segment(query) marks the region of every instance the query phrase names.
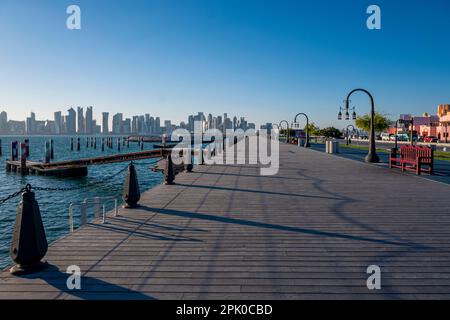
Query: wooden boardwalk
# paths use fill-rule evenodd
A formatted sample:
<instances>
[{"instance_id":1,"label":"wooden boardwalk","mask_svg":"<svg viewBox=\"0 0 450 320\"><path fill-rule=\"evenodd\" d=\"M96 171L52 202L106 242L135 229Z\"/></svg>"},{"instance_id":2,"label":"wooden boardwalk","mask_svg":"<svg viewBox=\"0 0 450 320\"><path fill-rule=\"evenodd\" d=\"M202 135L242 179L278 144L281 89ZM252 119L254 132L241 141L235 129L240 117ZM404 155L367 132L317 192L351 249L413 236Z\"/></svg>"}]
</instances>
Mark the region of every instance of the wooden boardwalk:
<instances>
[{"instance_id":1,"label":"wooden boardwalk","mask_svg":"<svg viewBox=\"0 0 450 320\"><path fill-rule=\"evenodd\" d=\"M278 176L263 177L256 166L197 166L194 173L183 173L176 177L177 186L160 185L142 195L141 208L134 210L120 210L120 217L107 219L107 224L90 224L52 244L46 257L51 266L47 271L27 277L13 277L4 271L0 277L0 298L69 299L363 299L450 298L450 186L407 174L294 146L281 145L281 167ZM83 274L81 291L69 291L66 287L66 267L78 264ZM382 274L382 290L368 291L366 270L369 265L380 265Z\"/></svg>"}]
</instances>

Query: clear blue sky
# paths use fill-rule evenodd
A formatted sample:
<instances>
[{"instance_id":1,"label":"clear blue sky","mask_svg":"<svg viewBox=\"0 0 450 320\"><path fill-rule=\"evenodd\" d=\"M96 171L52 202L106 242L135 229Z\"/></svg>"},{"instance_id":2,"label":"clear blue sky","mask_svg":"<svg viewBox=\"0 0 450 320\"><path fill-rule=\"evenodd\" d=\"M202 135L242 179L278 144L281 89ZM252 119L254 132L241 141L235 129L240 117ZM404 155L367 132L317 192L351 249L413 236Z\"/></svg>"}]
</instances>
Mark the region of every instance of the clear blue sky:
<instances>
[{"instance_id":1,"label":"clear blue sky","mask_svg":"<svg viewBox=\"0 0 450 320\"><path fill-rule=\"evenodd\" d=\"M378 110L395 116L400 113L435 113L438 103L450 103L450 2L446 0L414 1L395 0L383 1L348 0L344 1L184 0L77 0L0 0L0 108L7 111L10 118L23 119L33 110L40 119L52 118L55 110L66 111L69 106L93 106L96 118L103 111L122 112L126 115L149 113L177 122L198 111L241 115L258 124L292 118L298 112L309 113L313 121L321 126L335 125L342 128L345 124L336 120L338 109L349 90L363 86L374 93ZM66 7L71 4L80 5L82 12L82 31L66 30ZM382 31L369 31L366 27L366 8L372 3L382 8ZM359 114L369 112L368 99L361 94L352 99Z\"/></svg>"}]
</instances>

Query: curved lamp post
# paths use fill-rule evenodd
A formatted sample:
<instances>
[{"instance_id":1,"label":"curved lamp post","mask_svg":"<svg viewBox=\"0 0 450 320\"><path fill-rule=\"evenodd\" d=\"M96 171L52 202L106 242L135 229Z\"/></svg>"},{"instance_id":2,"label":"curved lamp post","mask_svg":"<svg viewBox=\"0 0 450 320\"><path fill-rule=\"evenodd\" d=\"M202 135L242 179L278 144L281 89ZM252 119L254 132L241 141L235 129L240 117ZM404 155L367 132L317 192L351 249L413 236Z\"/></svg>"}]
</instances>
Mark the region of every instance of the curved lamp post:
<instances>
[{"instance_id":1,"label":"curved lamp post","mask_svg":"<svg viewBox=\"0 0 450 320\"><path fill-rule=\"evenodd\" d=\"M286 120L282 120L279 125L279 128L282 129L282 123L286 123L287 129L287 143L289 143L290 133L289 122Z\"/></svg>"},{"instance_id":2,"label":"curved lamp post","mask_svg":"<svg viewBox=\"0 0 450 320\"><path fill-rule=\"evenodd\" d=\"M398 125L399 123L403 123L403 120L402 119L398 119L395 123L395 147L394 145L395 153L398 149Z\"/></svg>"},{"instance_id":3,"label":"curved lamp post","mask_svg":"<svg viewBox=\"0 0 450 320\"><path fill-rule=\"evenodd\" d=\"M306 148L310 148L309 137L309 120L308 116L304 113L299 113L295 116L294 121L294 123L297 123L297 120L298 116L303 115L306 119L306 140L304 146Z\"/></svg>"},{"instance_id":4,"label":"curved lamp post","mask_svg":"<svg viewBox=\"0 0 450 320\"><path fill-rule=\"evenodd\" d=\"M375 109L373 96L370 93L370 92L364 89L359 88L351 91L348 95L346 101L346 109L348 110L349 108L350 98L353 93L358 92L363 92L367 94L370 98L371 102L371 119L370 126L369 147L369 151L366 157L365 156L365 161L371 163L378 163L380 160L377 154L376 155L375 133Z\"/></svg>"},{"instance_id":5,"label":"curved lamp post","mask_svg":"<svg viewBox=\"0 0 450 320\"><path fill-rule=\"evenodd\" d=\"M351 125L348 125L346 129L347 133L347 138L346 145L348 146L350 144L349 141L350 140L349 137L349 130L350 126L352 128L352 132L355 132L356 130L354 126L350 124Z\"/></svg>"}]
</instances>

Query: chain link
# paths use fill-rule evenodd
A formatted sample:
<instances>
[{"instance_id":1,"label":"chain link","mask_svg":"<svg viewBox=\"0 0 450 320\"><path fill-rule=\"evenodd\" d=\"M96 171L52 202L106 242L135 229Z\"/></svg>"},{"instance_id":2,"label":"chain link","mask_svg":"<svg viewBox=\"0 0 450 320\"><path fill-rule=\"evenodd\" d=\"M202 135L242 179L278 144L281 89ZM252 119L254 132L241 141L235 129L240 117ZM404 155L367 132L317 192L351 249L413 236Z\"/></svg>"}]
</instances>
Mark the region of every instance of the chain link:
<instances>
[{"instance_id":1,"label":"chain link","mask_svg":"<svg viewBox=\"0 0 450 320\"><path fill-rule=\"evenodd\" d=\"M0 205L1 205L10 200L18 196L27 190L25 189L27 188L22 188L22 189L6 197L7 198L0 199Z\"/></svg>"},{"instance_id":2,"label":"chain link","mask_svg":"<svg viewBox=\"0 0 450 320\"><path fill-rule=\"evenodd\" d=\"M57 188L45 187L33 187L32 189L36 190L37 191L73 191L85 189L95 186L107 183L110 180L127 170L128 166L124 167L124 168L112 175L103 179L100 181L89 183L86 185L78 187L61 187Z\"/></svg>"},{"instance_id":3,"label":"chain link","mask_svg":"<svg viewBox=\"0 0 450 320\"><path fill-rule=\"evenodd\" d=\"M127 166L115 173L99 181L88 183L87 185L76 187L60 187L56 188L48 187L31 187L31 185L27 185L27 186L12 194L0 200L0 205L1 205L10 200L18 196L24 192L28 190L29 192L32 188L37 191L63 191L61 192L69 191L73 191L90 188L95 186L104 184L108 182L129 168ZM147 163L132 163L135 165L141 166L152 165L157 163L157 161L153 162Z\"/></svg>"}]
</instances>

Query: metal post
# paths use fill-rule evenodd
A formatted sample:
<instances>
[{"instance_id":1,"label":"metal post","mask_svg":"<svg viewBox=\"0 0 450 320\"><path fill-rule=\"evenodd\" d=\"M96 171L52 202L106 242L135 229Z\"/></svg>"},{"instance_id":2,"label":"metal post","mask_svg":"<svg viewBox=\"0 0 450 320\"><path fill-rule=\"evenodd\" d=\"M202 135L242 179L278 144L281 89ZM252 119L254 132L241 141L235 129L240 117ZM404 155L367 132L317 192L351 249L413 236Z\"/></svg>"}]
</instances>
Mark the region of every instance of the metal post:
<instances>
[{"instance_id":1,"label":"metal post","mask_svg":"<svg viewBox=\"0 0 450 320\"><path fill-rule=\"evenodd\" d=\"M118 201L116 197L115 201L115 205L114 216L117 217L118 215Z\"/></svg>"},{"instance_id":2,"label":"metal post","mask_svg":"<svg viewBox=\"0 0 450 320\"><path fill-rule=\"evenodd\" d=\"M24 141L26 146L26 157L29 158L30 154L29 139L25 139Z\"/></svg>"},{"instance_id":3,"label":"metal post","mask_svg":"<svg viewBox=\"0 0 450 320\"><path fill-rule=\"evenodd\" d=\"M23 143L21 145L21 173L22 175L26 175L27 171L26 162L27 157L26 150L26 145L27 144Z\"/></svg>"},{"instance_id":4,"label":"metal post","mask_svg":"<svg viewBox=\"0 0 450 320\"><path fill-rule=\"evenodd\" d=\"M77 141L77 151L80 151L80 139L78 136Z\"/></svg>"},{"instance_id":5,"label":"metal post","mask_svg":"<svg viewBox=\"0 0 450 320\"><path fill-rule=\"evenodd\" d=\"M18 141L12 141L11 144L11 160L13 161L17 161L17 155Z\"/></svg>"},{"instance_id":6,"label":"metal post","mask_svg":"<svg viewBox=\"0 0 450 320\"><path fill-rule=\"evenodd\" d=\"M446 123L445 128L446 128L445 141L446 145L448 142L448 123Z\"/></svg>"},{"instance_id":7,"label":"metal post","mask_svg":"<svg viewBox=\"0 0 450 320\"><path fill-rule=\"evenodd\" d=\"M83 203L82 203L80 207L81 215L81 225L85 225L87 222L87 199L85 199Z\"/></svg>"},{"instance_id":8,"label":"metal post","mask_svg":"<svg viewBox=\"0 0 450 320\"><path fill-rule=\"evenodd\" d=\"M73 143L73 139L71 136L70 141L70 148L72 152L74 148Z\"/></svg>"},{"instance_id":9,"label":"metal post","mask_svg":"<svg viewBox=\"0 0 450 320\"><path fill-rule=\"evenodd\" d=\"M120 151L121 143L120 142L120 138L121 137L117 138L117 150Z\"/></svg>"},{"instance_id":10,"label":"metal post","mask_svg":"<svg viewBox=\"0 0 450 320\"><path fill-rule=\"evenodd\" d=\"M375 106L373 96L367 90L363 89L353 89L348 95L346 101L346 109L348 110L349 108L350 98L352 94L358 91L364 92L365 93L370 97L371 105L371 122L370 126L369 147L369 151L365 159L366 162L374 163L378 163L380 160L376 152L375 131Z\"/></svg>"},{"instance_id":11,"label":"metal post","mask_svg":"<svg viewBox=\"0 0 450 320\"><path fill-rule=\"evenodd\" d=\"M286 123L287 127L286 143L289 143L290 130L289 126L289 122L286 120L282 120L279 125L280 128L282 128L282 123Z\"/></svg>"},{"instance_id":12,"label":"metal post","mask_svg":"<svg viewBox=\"0 0 450 320\"><path fill-rule=\"evenodd\" d=\"M44 150L45 154L44 159L44 163L49 163L50 161L50 150L49 141L47 141L49 140L45 141L45 148Z\"/></svg>"},{"instance_id":13,"label":"metal post","mask_svg":"<svg viewBox=\"0 0 450 320\"><path fill-rule=\"evenodd\" d=\"M297 117L301 115L303 115L306 119L306 133L305 131L306 136L306 140L304 146L306 148L310 148L309 135L309 117L304 113L300 113L295 116L294 123L297 123Z\"/></svg>"},{"instance_id":14,"label":"metal post","mask_svg":"<svg viewBox=\"0 0 450 320\"><path fill-rule=\"evenodd\" d=\"M71 203L69 207L69 218L70 232L72 233L74 232L74 228L73 213L73 204Z\"/></svg>"},{"instance_id":15,"label":"metal post","mask_svg":"<svg viewBox=\"0 0 450 320\"><path fill-rule=\"evenodd\" d=\"M104 224L106 220L106 217L105 204L103 204L102 209L102 224Z\"/></svg>"},{"instance_id":16,"label":"metal post","mask_svg":"<svg viewBox=\"0 0 450 320\"><path fill-rule=\"evenodd\" d=\"M53 161L54 157L54 142L52 138L50 141L50 159L52 159Z\"/></svg>"}]
</instances>

